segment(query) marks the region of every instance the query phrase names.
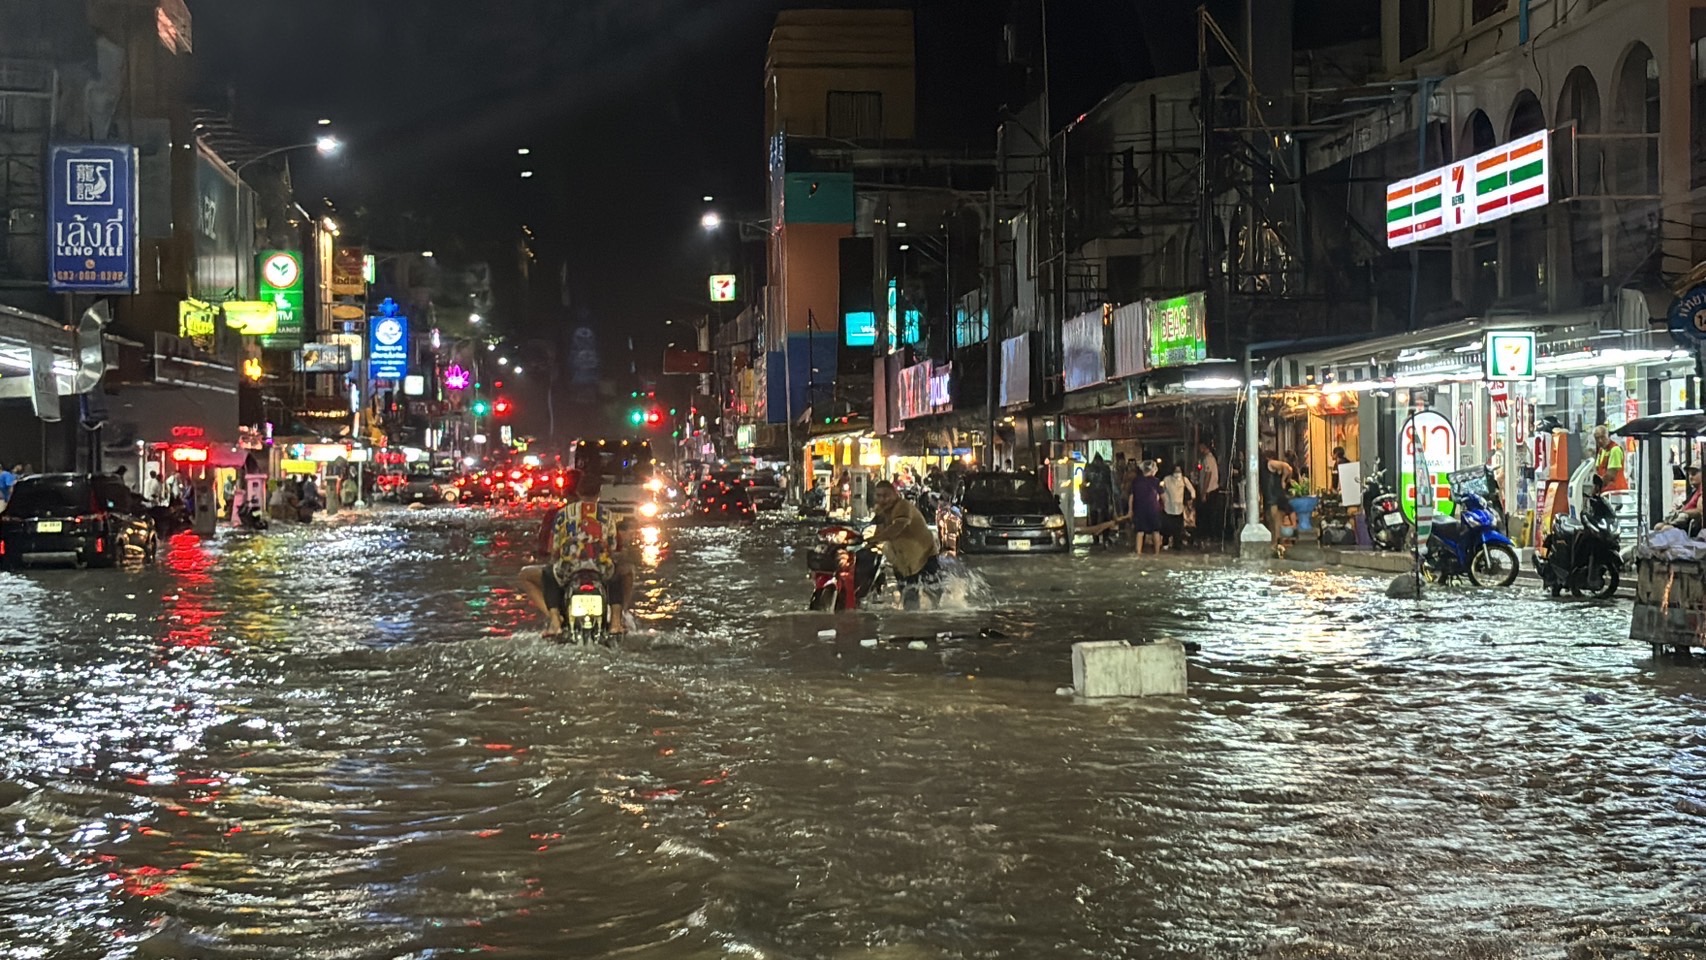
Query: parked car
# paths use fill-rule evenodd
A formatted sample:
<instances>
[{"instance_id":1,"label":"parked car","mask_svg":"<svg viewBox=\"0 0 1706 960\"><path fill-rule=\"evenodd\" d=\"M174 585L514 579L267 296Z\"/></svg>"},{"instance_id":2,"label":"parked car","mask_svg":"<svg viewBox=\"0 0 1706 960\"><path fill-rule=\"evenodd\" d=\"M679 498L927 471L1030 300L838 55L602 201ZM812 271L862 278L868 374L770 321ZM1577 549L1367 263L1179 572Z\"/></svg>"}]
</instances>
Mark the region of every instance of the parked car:
<instances>
[{"instance_id":1,"label":"parked car","mask_svg":"<svg viewBox=\"0 0 1706 960\"><path fill-rule=\"evenodd\" d=\"M63 563L82 568L89 565L114 566L124 558L127 548L134 548L144 561L152 562L158 549L154 523L144 512L136 496L114 475L57 473L28 476L18 482L4 514L0 516L0 559L9 565Z\"/></svg>"},{"instance_id":2,"label":"parked car","mask_svg":"<svg viewBox=\"0 0 1706 960\"><path fill-rule=\"evenodd\" d=\"M955 553L1065 552L1071 548L1066 538L1066 519L1058 498L1041 485L1035 476L1012 473L988 473L968 476L946 507L939 513L938 532L944 551Z\"/></svg>"}]
</instances>

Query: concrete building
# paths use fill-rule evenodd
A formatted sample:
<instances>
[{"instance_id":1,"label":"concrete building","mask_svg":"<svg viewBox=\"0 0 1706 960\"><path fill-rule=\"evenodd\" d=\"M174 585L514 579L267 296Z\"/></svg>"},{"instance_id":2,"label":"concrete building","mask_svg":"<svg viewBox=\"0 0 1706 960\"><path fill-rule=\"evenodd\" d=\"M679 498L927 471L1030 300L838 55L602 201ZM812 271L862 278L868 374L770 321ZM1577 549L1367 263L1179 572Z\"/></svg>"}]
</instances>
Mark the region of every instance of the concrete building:
<instances>
[{"instance_id":1,"label":"concrete building","mask_svg":"<svg viewBox=\"0 0 1706 960\"><path fill-rule=\"evenodd\" d=\"M130 453L192 433L212 444L237 443L237 358L241 347L223 323L212 323L200 343L180 326L180 304L253 298L254 246L253 198L229 165L198 135L186 99L193 39L192 21L182 0L6 0L0 11L0 220L6 233L0 248L0 295L20 350L36 344L59 354L57 425L42 426L35 417L12 415L29 409L11 388L0 384L0 455L32 460L37 467L95 466L105 450ZM130 291L61 293L50 289L47 257L52 173L42 165L50 144L128 145L137 148ZM26 343L25 328L46 330L49 343ZM59 330L86 318L82 335ZM97 326L106 332L103 343L86 342ZM71 343L79 357L62 354Z\"/></svg>"}]
</instances>

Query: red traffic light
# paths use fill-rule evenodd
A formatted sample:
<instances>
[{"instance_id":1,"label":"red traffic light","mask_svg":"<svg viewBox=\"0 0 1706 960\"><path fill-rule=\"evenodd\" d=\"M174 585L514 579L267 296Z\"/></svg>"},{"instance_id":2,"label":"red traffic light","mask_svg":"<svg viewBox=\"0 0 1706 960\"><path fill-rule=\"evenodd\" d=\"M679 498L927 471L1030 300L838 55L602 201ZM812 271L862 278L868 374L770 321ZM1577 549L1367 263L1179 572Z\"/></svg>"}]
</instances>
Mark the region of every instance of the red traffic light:
<instances>
[{"instance_id":1,"label":"red traffic light","mask_svg":"<svg viewBox=\"0 0 1706 960\"><path fill-rule=\"evenodd\" d=\"M493 413L498 416L506 416L512 412L513 406L509 400L502 398L498 398L493 404Z\"/></svg>"},{"instance_id":2,"label":"red traffic light","mask_svg":"<svg viewBox=\"0 0 1706 960\"><path fill-rule=\"evenodd\" d=\"M647 412L645 419L647 424L654 426L660 424L663 420L663 414L660 409L654 408Z\"/></svg>"}]
</instances>

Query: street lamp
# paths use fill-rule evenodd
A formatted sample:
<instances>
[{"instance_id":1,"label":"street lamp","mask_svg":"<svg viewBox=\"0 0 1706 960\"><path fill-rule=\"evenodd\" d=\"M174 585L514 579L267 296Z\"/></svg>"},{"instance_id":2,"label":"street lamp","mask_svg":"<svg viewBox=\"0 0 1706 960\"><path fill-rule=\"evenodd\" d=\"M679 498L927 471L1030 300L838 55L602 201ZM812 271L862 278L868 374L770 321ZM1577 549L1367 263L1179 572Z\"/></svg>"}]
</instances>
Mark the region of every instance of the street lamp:
<instances>
[{"instance_id":1,"label":"street lamp","mask_svg":"<svg viewBox=\"0 0 1706 960\"><path fill-rule=\"evenodd\" d=\"M722 222L720 217L715 211L709 211L701 216L701 226L708 231L713 231L719 228Z\"/></svg>"},{"instance_id":2,"label":"street lamp","mask_svg":"<svg viewBox=\"0 0 1706 960\"><path fill-rule=\"evenodd\" d=\"M474 324L479 324L483 319L479 313L475 312L469 314L469 323Z\"/></svg>"},{"instance_id":3,"label":"street lamp","mask_svg":"<svg viewBox=\"0 0 1706 960\"><path fill-rule=\"evenodd\" d=\"M342 150L343 143L336 137L328 134L317 137L314 141L281 147L266 151L238 165L234 170L240 177L243 170L258 161L289 152L312 148L316 150L323 156L332 157Z\"/></svg>"}]
</instances>

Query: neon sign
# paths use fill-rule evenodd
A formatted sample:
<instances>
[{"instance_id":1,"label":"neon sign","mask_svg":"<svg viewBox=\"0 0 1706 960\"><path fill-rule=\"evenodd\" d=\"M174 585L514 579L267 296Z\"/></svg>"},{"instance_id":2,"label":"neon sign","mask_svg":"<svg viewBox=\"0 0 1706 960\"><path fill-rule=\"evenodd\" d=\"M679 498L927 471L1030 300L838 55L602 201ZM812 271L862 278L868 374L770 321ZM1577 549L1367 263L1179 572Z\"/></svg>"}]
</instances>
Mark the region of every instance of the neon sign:
<instances>
[{"instance_id":1,"label":"neon sign","mask_svg":"<svg viewBox=\"0 0 1706 960\"><path fill-rule=\"evenodd\" d=\"M444 383L447 389L456 390L463 390L468 388L471 382L471 374L459 365L453 364L444 372Z\"/></svg>"},{"instance_id":2,"label":"neon sign","mask_svg":"<svg viewBox=\"0 0 1706 960\"><path fill-rule=\"evenodd\" d=\"M205 437L205 429L199 426L187 425L180 425L171 427L171 435L173 439L199 439Z\"/></svg>"},{"instance_id":3,"label":"neon sign","mask_svg":"<svg viewBox=\"0 0 1706 960\"><path fill-rule=\"evenodd\" d=\"M205 463L208 459L208 449L196 447L175 447L171 453L171 458L174 462L183 463Z\"/></svg>"}]
</instances>

